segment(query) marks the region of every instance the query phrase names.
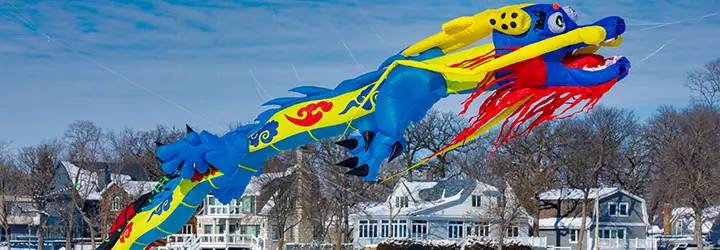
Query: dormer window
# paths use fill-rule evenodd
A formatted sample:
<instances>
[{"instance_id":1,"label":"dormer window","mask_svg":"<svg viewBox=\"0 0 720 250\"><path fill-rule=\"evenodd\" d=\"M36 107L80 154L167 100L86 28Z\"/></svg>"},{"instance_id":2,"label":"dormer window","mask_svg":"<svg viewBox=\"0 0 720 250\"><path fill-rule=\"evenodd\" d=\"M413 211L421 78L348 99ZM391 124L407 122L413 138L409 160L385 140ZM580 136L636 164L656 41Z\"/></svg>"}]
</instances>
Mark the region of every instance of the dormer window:
<instances>
[{"instance_id":1,"label":"dormer window","mask_svg":"<svg viewBox=\"0 0 720 250\"><path fill-rule=\"evenodd\" d=\"M481 196L479 195L472 195L472 207L480 207L481 205Z\"/></svg>"},{"instance_id":2,"label":"dormer window","mask_svg":"<svg viewBox=\"0 0 720 250\"><path fill-rule=\"evenodd\" d=\"M405 208L409 206L409 200L408 196L397 196L395 200L395 206L399 208Z\"/></svg>"}]
</instances>

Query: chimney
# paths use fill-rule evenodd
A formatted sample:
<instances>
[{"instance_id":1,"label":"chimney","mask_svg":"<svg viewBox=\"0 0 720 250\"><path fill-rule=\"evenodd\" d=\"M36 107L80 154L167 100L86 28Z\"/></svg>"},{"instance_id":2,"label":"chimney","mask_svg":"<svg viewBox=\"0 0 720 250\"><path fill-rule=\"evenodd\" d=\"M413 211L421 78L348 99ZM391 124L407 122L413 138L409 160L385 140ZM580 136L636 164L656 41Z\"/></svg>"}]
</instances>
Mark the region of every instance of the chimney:
<instances>
[{"instance_id":1,"label":"chimney","mask_svg":"<svg viewBox=\"0 0 720 250\"><path fill-rule=\"evenodd\" d=\"M423 176L425 180L432 180L433 178L433 176L432 169L428 167L429 168L426 168L423 172Z\"/></svg>"},{"instance_id":2,"label":"chimney","mask_svg":"<svg viewBox=\"0 0 720 250\"><path fill-rule=\"evenodd\" d=\"M663 209L663 225L664 235L671 235L672 233L672 205L669 203L665 203Z\"/></svg>"},{"instance_id":3,"label":"chimney","mask_svg":"<svg viewBox=\"0 0 720 250\"><path fill-rule=\"evenodd\" d=\"M111 182L111 176L108 166L101 168L99 172L100 176L99 177L99 187L101 190L106 188Z\"/></svg>"}]
</instances>

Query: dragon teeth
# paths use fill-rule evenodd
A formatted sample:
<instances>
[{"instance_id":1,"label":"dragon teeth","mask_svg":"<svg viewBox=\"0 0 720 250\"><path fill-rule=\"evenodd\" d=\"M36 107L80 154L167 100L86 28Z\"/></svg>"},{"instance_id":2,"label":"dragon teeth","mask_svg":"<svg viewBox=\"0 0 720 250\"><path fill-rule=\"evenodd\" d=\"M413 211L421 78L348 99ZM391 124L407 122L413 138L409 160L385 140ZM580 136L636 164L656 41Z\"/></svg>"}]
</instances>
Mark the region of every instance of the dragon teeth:
<instances>
[{"instance_id":1,"label":"dragon teeth","mask_svg":"<svg viewBox=\"0 0 720 250\"><path fill-rule=\"evenodd\" d=\"M583 69L583 70L588 71L598 71L603 70L610 66L614 65L620 58L623 58L620 56L614 56L604 61L606 62L604 62L602 65L600 65L593 67L584 66Z\"/></svg>"}]
</instances>

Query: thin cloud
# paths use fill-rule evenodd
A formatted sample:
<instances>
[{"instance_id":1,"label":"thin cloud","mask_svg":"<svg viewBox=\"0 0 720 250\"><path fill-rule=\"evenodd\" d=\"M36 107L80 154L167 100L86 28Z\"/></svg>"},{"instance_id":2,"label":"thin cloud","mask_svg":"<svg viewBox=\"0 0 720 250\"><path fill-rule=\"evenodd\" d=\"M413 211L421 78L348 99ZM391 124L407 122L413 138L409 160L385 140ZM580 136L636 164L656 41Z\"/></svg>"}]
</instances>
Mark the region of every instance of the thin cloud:
<instances>
[{"instance_id":1,"label":"thin cloud","mask_svg":"<svg viewBox=\"0 0 720 250\"><path fill-rule=\"evenodd\" d=\"M123 3L102 1L65 2L51 1L10 1L18 10L1 0L4 8L0 8L0 106L3 116L0 125L9 137L20 145L28 145L60 134L66 125L77 119L88 119L110 128L119 129L125 127L150 128L157 124L181 125L185 123L214 131L215 125L254 119L264 108L248 69L252 70L261 87L274 97L293 95L286 90L299 85L296 73L307 84L334 88L342 80L361 74L348 49L367 70L373 69L390 55L388 51L396 52L423 38L438 32L442 23L462 15L472 15L488 5L495 8L524 1L471 0L461 1L359 1L362 13L353 0L333 1L287 0L198 3L187 1L132 1ZM636 68L603 99L604 104L632 108L645 115L659 104L684 105L689 92L684 88L685 73L720 55L716 39L720 34L720 15L701 20L655 55ZM653 23L661 24L706 15L720 10L720 2L712 0L688 1L577 1L561 2L578 9L580 23L589 23L606 16L617 15L628 19L628 31L622 47L601 50L604 55L622 54L634 61L644 58L688 27L689 23L677 23L645 31ZM77 54L83 54L142 86L210 120L201 119L114 75ZM440 109L458 111L462 97L455 97L437 104ZM322 12L321 3L329 17Z\"/></svg>"}]
</instances>

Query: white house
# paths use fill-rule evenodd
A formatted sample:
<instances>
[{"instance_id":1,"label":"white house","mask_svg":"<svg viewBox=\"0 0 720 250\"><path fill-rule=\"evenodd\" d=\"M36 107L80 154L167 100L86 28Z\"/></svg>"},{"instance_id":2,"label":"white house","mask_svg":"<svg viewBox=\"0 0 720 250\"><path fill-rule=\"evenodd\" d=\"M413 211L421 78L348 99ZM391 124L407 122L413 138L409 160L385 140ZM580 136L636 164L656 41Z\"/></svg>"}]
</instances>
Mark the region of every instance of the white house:
<instances>
[{"instance_id":1,"label":"white house","mask_svg":"<svg viewBox=\"0 0 720 250\"><path fill-rule=\"evenodd\" d=\"M353 224L356 228L354 235L354 243L356 248L361 248L367 245L375 244L388 238L417 238L451 240L460 240L470 237L481 237L496 238L500 235L502 214L497 206L501 193L496 187L474 180L437 180L409 181L403 178L398 181L389 197L383 202L359 204L358 212L352 215ZM504 217L510 223L504 223L506 227L506 237L510 239L532 242L528 237L529 227L529 216L520 206L514 206L515 200L512 190L507 190L507 204ZM534 239L537 246L543 244L541 239ZM512 212L510 207L517 207Z\"/></svg>"},{"instance_id":2,"label":"white house","mask_svg":"<svg viewBox=\"0 0 720 250\"><path fill-rule=\"evenodd\" d=\"M273 206L271 201L261 201L262 186L264 182L291 175L294 167L285 172L265 173L258 177L253 177L244 194L240 199L232 200L228 205L223 205L211 195L208 195L196 215L196 224L188 224L183 228L182 233L169 236L167 246L159 249L272 249L277 241L277 228L270 224L266 216L262 216ZM193 234L193 230L198 234Z\"/></svg>"}]
</instances>

